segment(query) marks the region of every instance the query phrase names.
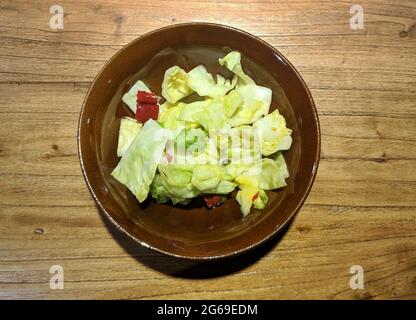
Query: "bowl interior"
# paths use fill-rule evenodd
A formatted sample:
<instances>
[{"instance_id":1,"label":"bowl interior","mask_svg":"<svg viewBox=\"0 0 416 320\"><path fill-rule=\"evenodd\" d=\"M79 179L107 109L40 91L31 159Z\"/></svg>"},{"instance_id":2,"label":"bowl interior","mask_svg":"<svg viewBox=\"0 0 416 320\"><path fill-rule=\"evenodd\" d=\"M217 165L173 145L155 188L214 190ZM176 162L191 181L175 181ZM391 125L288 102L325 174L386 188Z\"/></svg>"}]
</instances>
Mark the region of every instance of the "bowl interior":
<instances>
[{"instance_id":1,"label":"bowl interior","mask_svg":"<svg viewBox=\"0 0 416 320\"><path fill-rule=\"evenodd\" d=\"M306 197L315 176L319 154L319 125L312 99L303 81L283 56L261 40L241 31L218 25L197 23L173 26L158 30L139 38L118 52L101 71L92 85L85 101L80 120L79 137L80 157L86 179L93 196L118 227L143 244L172 255L193 258L210 258L230 255L243 251L264 241L290 221ZM163 75L167 68L177 65L188 71L200 64L205 65L209 72L230 76L218 63L218 58L232 50L241 51L244 71L254 79L257 84L271 88L274 92L271 111L277 108L286 119L289 128L293 130L293 144L290 150L284 153L290 173L287 187L277 191L268 191L269 201L264 210L252 210L250 215L243 219L237 202L233 198L214 210L207 210L201 201L196 200L189 206L183 207L154 203L149 199L140 205L130 192L110 175L118 160L116 153L120 117L130 112L120 101L124 92L139 79L144 80L154 92L160 94Z\"/></svg>"}]
</instances>

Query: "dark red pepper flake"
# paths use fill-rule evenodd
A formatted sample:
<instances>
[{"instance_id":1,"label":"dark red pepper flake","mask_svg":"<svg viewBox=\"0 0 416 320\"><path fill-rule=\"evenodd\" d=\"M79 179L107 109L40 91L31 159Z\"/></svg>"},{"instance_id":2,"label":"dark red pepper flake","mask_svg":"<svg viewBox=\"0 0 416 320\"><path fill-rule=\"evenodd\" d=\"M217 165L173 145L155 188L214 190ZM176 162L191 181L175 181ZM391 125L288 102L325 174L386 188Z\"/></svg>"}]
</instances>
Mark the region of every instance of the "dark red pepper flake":
<instances>
[{"instance_id":1,"label":"dark red pepper flake","mask_svg":"<svg viewBox=\"0 0 416 320\"><path fill-rule=\"evenodd\" d=\"M138 104L137 106L136 113L135 117L138 122L144 123L148 120L150 119L157 120L158 118L159 111L159 107L158 105L148 104Z\"/></svg>"},{"instance_id":2,"label":"dark red pepper flake","mask_svg":"<svg viewBox=\"0 0 416 320\"><path fill-rule=\"evenodd\" d=\"M159 97L152 93L147 92L143 91L138 91L137 94L137 103L144 104L157 104L159 100Z\"/></svg>"},{"instance_id":3,"label":"dark red pepper flake","mask_svg":"<svg viewBox=\"0 0 416 320\"><path fill-rule=\"evenodd\" d=\"M217 195L204 195L203 198L208 209L210 209L218 206L225 202L227 198L225 196Z\"/></svg>"}]
</instances>

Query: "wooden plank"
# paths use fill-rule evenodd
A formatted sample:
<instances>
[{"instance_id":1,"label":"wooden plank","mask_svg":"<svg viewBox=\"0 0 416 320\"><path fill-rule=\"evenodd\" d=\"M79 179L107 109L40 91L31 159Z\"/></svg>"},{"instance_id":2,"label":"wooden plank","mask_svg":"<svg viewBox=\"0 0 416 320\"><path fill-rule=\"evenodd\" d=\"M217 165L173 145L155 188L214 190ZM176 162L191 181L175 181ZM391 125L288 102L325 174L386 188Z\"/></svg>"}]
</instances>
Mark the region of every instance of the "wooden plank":
<instances>
[{"instance_id":1,"label":"wooden plank","mask_svg":"<svg viewBox=\"0 0 416 320\"><path fill-rule=\"evenodd\" d=\"M5 13L0 20L0 41L4 49L0 57L0 71L3 81L67 81L90 81L109 57L121 46L147 31L172 23L190 21L187 17L192 16L192 21L218 21L219 16L224 23L236 26L260 35L277 47L300 69L307 80L318 73L320 82L311 82L320 87L336 86L336 88L360 88L372 91L379 86L397 90L412 90L414 82L408 83L407 73L412 60L415 43L414 37L399 37L400 31L407 30L411 32L411 26L416 23L414 16L416 10L412 7L371 3L366 8L369 12L366 34L372 42L356 37L363 32L354 33L348 28L349 4L334 2L322 2L302 4L303 10L299 10L299 3L282 5L278 2L217 2L215 6L206 6L206 2L162 2L142 1L139 12L149 18L145 25L137 17L136 4L132 2L120 4L108 3L95 5L81 2L61 2L67 14L64 32L54 32L48 29L49 2L40 2L36 8L25 2L6 1L1 11ZM395 72L400 81L391 81L388 73ZM31 19L22 19L21 12L29 12ZM59 59L52 70L49 61ZM374 60L369 71L367 62L369 58ZM335 75L326 69L341 69ZM380 45L376 42L379 38L384 39ZM321 46L327 47L324 53L320 50ZM172 12L184 20L172 16ZM13 24L5 23L13 18ZM34 66L28 71L26 65ZM314 37L319 29L319 37ZM83 62L78 64L73 61Z\"/></svg>"},{"instance_id":2,"label":"wooden plank","mask_svg":"<svg viewBox=\"0 0 416 320\"><path fill-rule=\"evenodd\" d=\"M322 145L321 150L321 158L361 159L366 159L381 163L389 159L414 159L416 155L416 143L414 138L416 133L416 123L413 119L405 118L393 118L386 116L362 116L358 115L354 116L327 116L321 115L320 118Z\"/></svg>"},{"instance_id":3,"label":"wooden plank","mask_svg":"<svg viewBox=\"0 0 416 320\"><path fill-rule=\"evenodd\" d=\"M31 114L42 113L70 113L79 114L82 106L83 101L90 85L90 82L85 83L63 82L57 83L45 83L41 84L35 83L27 83L23 84L17 83L0 83L0 113L8 114L11 116L18 114L21 119L28 118L23 116L30 111ZM55 118L59 121L60 114Z\"/></svg>"},{"instance_id":4,"label":"wooden plank","mask_svg":"<svg viewBox=\"0 0 416 320\"><path fill-rule=\"evenodd\" d=\"M30 208L30 215L40 217L36 221L27 216L28 208L8 209L3 216L3 221L11 219L19 226L15 231L1 227L2 242L6 235L13 237L7 242L19 240L20 247L0 263L2 278L10 284L0 284L2 297L46 298L50 297L63 298L80 297L110 298L116 295L123 298L237 298L251 297L256 298L311 298L319 296L330 298L414 298L414 292L409 291L416 261L409 253L416 249L416 235L412 226L416 221L411 208L374 208L340 207L305 206L279 244L270 251L253 253L253 257L266 254L261 260L247 266L237 273L207 281L197 281L188 278L196 268L202 273L214 275L224 267L223 263L198 265L194 262L183 262L150 253L146 249L142 249L123 237L114 242L110 233L102 229L97 215L94 220L94 208L86 209L86 216L76 208L66 208L60 218L56 217L55 208ZM364 292L357 293L349 289L349 267L356 264L364 265L367 286ZM65 271L65 291L53 291L48 288L49 269L52 264L61 264ZM43 226L46 232L41 235L34 234L32 227ZM46 246L42 259L37 256L39 246ZM17 223L16 215L28 222L25 226ZM180 277L165 277L163 273L183 275ZM81 246L76 237L84 237L85 243ZM356 230L357 223L365 226L363 230ZM245 258L237 258L235 262L242 262ZM250 284L243 289L241 282ZM386 264L384 259L389 259L392 263ZM98 231L97 237L90 236ZM322 238L328 239L322 244Z\"/></svg>"},{"instance_id":5,"label":"wooden plank","mask_svg":"<svg viewBox=\"0 0 416 320\"><path fill-rule=\"evenodd\" d=\"M261 35L280 34L337 35L352 34L348 24L350 16L349 9L353 3L341 1L302 1L298 2L266 1L174 1L176 2L144 0L140 4L140 11L137 10L137 3L133 1L112 2L108 1L101 1L97 3L91 3L87 1L60 1L67 14L65 22L65 30L70 31L66 36L74 42L89 43L93 40L102 44L124 44L143 33L171 23L197 21L220 22L230 25L240 27L248 31ZM61 33L52 32L48 27L50 2L44 1L38 1L36 7L25 1L3 1L0 23L4 34L13 36L18 35L28 36L44 40L51 36L62 40ZM397 37L400 30L405 29L409 30L415 19L415 9L413 1L409 1L397 3L366 2L364 6L367 14L367 20L366 31L381 34L393 34ZM142 20L143 16L147 17L146 21ZM23 11L26 15L22 16Z\"/></svg>"},{"instance_id":6,"label":"wooden plank","mask_svg":"<svg viewBox=\"0 0 416 320\"><path fill-rule=\"evenodd\" d=\"M352 34L341 38L334 36L313 37L309 36L294 36L282 35L261 37L289 57L293 57L292 62L300 69L305 68L326 69L330 68L355 69L366 69L370 67L367 63L368 56L376 52L374 65L370 65L372 71L380 71L389 70L393 72L415 74L407 68L411 60L413 51L416 45L415 41L406 41L399 37L379 37L387 44L374 46L371 42ZM83 64L104 63L123 45L113 46L109 45L83 44L69 42L58 45L52 41L41 41L16 37L0 36L0 43L3 47L1 56L12 61L19 58L30 59L38 59L40 64L45 64L45 58L49 62L57 60L61 61L76 61L83 62ZM322 45L327 46L324 58L319 50ZM388 57L400 52L400 56L393 60ZM318 56L317 59L310 59L311 55ZM309 56L309 59L305 59L305 55ZM57 62L55 67L59 67Z\"/></svg>"},{"instance_id":7,"label":"wooden plank","mask_svg":"<svg viewBox=\"0 0 416 320\"><path fill-rule=\"evenodd\" d=\"M0 123L0 247L0 298L47 299L53 298L196 299L276 299L281 298L416 299L416 232L415 166L416 158L416 59L416 3L412 0L389 3L385 1L364 1L365 30L352 31L349 27L349 8L354 3L346 1L303 0L286 2L273 0L197 1L140 1L140 9L135 0L108 1L64 0L59 3L65 9L65 31L53 31L48 27L50 1L35 2L5 0L0 3ZM311 90L320 116L322 139L321 163L315 183L305 204L286 233L276 240L248 254L231 260L202 263L173 259L142 248L115 229L99 212L87 189L79 168L76 139L79 111L90 84L102 65L120 48L142 34L166 25L191 21L218 22L240 28L259 36L282 52L298 69ZM50 265L61 264L65 271L65 290L49 289ZM351 290L349 268L357 264L363 266L365 274L365 290Z\"/></svg>"},{"instance_id":8,"label":"wooden plank","mask_svg":"<svg viewBox=\"0 0 416 320\"><path fill-rule=\"evenodd\" d=\"M333 180L329 181L325 180L320 180L319 175L307 200L307 203L314 204L336 205L337 204L341 205L384 206L416 206L416 201L414 196L414 190L416 186L416 182L412 182L370 181L356 180L340 181Z\"/></svg>"}]
</instances>

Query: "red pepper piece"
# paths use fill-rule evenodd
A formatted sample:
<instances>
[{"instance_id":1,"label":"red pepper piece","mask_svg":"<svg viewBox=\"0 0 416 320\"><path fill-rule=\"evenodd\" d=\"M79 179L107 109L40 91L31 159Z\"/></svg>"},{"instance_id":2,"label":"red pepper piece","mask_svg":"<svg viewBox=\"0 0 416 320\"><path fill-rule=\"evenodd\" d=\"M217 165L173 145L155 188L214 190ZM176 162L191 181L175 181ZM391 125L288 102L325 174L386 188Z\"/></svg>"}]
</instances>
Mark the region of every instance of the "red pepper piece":
<instances>
[{"instance_id":1,"label":"red pepper piece","mask_svg":"<svg viewBox=\"0 0 416 320\"><path fill-rule=\"evenodd\" d=\"M146 92L144 91L138 91L137 94L137 103L144 104L157 104L158 102L158 96L154 95L156 94Z\"/></svg>"},{"instance_id":2,"label":"red pepper piece","mask_svg":"<svg viewBox=\"0 0 416 320\"><path fill-rule=\"evenodd\" d=\"M253 195L252 200L253 201L254 201L258 198L259 194L259 192L257 192Z\"/></svg>"},{"instance_id":3,"label":"red pepper piece","mask_svg":"<svg viewBox=\"0 0 416 320\"><path fill-rule=\"evenodd\" d=\"M138 122L144 123L148 120L150 119L157 120L159 112L159 106L154 104L138 104L137 106L136 113L135 117Z\"/></svg>"},{"instance_id":4,"label":"red pepper piece","mask_svg":"<svg viewBox=\"0 0 416 320\"><path fill-rule=\"evenodd\" d=\"M204 195L204 197L203 198L208 209L210 209L216 207L220 205L226 201L226 197L218 195Z\"/></svg>"}]
</instances>

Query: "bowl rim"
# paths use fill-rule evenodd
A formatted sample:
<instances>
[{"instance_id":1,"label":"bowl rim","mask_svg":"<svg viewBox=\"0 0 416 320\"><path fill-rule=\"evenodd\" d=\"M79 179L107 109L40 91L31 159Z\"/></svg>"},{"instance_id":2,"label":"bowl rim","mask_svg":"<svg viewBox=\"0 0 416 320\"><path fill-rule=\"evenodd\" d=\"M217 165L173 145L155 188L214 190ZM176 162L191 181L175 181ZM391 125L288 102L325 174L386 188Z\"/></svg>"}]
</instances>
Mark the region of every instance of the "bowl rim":
<instances>
[{"instance_id":1,"label":"bowl rim","mask_svg":"<svg viewBox=\"0 0 416 320\"><path fill-rule=\"evenodd\" d=\"M83 177L92 196L99 208L112 223L115 227L135 242L146 248L171 257L190 260L198 260L203 261L226 258L235 256L251 250L260 246L275 236L291 223L294 218L303 205L309 194L316 177L319 165L321 149L321 135L320 124L316 107L311 93L304 80L297 70L287 58L279 51L274 47L262 39L248 32L235 27L217 23L205 22L188 22L186 23L178 23L162 27L143 34L132 40L114 53L111 57L101 68L91 83L83 101L79 116L77 134L77 145L79 161ZM216 255L197 256L187 255L183 255L171 252L155 247L140 239L126 230L116 221L112 217L99 200L88 178L84 163L81 145L81 128L87 100L93 88L103 72L112 62L118 55L121 51L131 46L142 38L149 37L158 32L188 26L208 26L231 30L243 34L243 35L263 44L279 56L291 69L299 80L307 95L312 111L314 120L316 124L316 132L317 142L313 161L312 174L309 180L305 191L300 200L287 219L280 225L260 240L246 247L227 253Z\"/></svg>"}]
</instances>

